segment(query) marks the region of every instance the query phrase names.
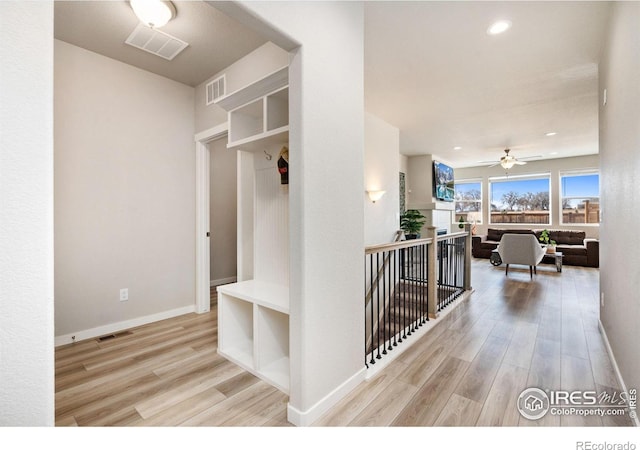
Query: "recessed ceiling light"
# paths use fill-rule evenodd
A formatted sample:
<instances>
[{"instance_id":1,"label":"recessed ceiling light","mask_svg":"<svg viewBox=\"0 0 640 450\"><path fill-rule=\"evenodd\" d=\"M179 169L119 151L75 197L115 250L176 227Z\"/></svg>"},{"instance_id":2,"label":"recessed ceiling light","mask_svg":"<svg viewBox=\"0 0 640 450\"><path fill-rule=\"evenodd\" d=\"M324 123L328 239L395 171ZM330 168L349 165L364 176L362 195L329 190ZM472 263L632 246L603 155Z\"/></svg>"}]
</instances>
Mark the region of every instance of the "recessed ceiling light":
<instances>
[{"instance_id":1,"label":"recessed ceiling light","mask_svg":"<svg viewBox=\"0 0 640 450\"><path fill-rule=\"evenodd\" d=\"M460 150L463 148L459 146L457 146L452 149L456 150Z\"/></svg>"},{"instance_id":2,"label":"recessed ceiling light","mask_svg":"<svg viewBox=\"0 0 640 450\"><path fill-rule=\"evenodd\" d=\"M544 135L550 137L550 136L554 136L558 133L554 132L549 132Z\"/></svg>"},{"instance_id":3,"label":"recessed ceiling light","mask_svg":"<svg viewBox=\"0 0 640 450\"><path fill-rule=\"evenodd\" d=\"M491 35L495 35L500 34L506 31L510 28L512 24L510 21L506 20L500 20L495 22L487 29L487 34Z\"/></svg>"},{"instance_id":4,"label":"recessed ceiling light","mask_svg":"<svg viewBox=\"0 0 640 450\"><path fill-rule=\"evenodd\" d=\"M559 153L557 152L551 152L548 154L552 155L556 155Z\"/></svg>"}]
</instances>

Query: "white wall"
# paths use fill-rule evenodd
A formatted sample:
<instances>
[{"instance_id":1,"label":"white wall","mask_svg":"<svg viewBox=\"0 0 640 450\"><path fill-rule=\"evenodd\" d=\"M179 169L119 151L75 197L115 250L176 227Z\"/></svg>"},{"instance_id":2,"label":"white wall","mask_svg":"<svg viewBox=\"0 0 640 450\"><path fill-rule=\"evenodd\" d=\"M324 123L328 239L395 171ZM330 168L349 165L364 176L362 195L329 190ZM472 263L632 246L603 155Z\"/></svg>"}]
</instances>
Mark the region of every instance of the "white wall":
<instances>
[{"instance_id":1,"label":"white wall","mask_svg":"<svg viewBox=\"0 0 640 450\"><path fill-rule=\"evenodd\" d=\"M447 233L459 231L457 228L453 229L451 225L451 211L454 205L450 202L437 201L433 194L433 162L438 161L450 165L451 163L435 155L427 154L406 157L406 168L407 172L406 187L407 192L406 199L406 205L407 209L416 209L422 213L425 218L425 222L420 233L423 238L427 236L428 231L427 228L434 225L438 231L443 230Z\"/></svg>"},{"instance_id":2,"label":"white wall","mask_svg":"<svg viewBox=\"0 0 640 450\"><path fill-rule=\"evenodd\" d=\"M254 239L253 244L253 279L265 281L289 287L289 185L281 185L281 178L277 168L277 161L281 147L277 144L273 144L265 150L273 156L271 160L267 159L264 154L257 152L253 154L253 163L246 168L253 171L253 179L254 189L251 193L253 199L241 199L254 204L251 220L253 224Z\"/></svg>"},{"instance_id":3,"label":"white wall","mask_svg":"<svg viewBox=\"0 0 640 450\"><path fill-rule=\"evenodd\" d=\"M214 74L208 79L195 88L195 127L197 132L207 129L227 121L227 112L216 104L207 105L205 91L206 84L224 74L227 94L234 92L289 64L289 57L288 53L271 42L267 42L255 50L218 73Z\"/></svg>"},{"instance_id":4,"label":"white wall","mask_svg":"<svg viewBox=\"0 0 640 450\"><path fill-rule=\"evenodd\" d=\"M222 7L235 18L268 34L271 41L292 50L290 68L290 267L291 327L290 331L291 379L289 419L298 424L308 424L363 379L364 363L362 343L364 338L363 299L364 208L362 199L364 182L363 7L360 2L248 2L227 4L223 2Z\"/></svg>"},{"instance_id":5,"label":"white wall","mask_svg":"<svg viewBox=\"0 0 640 450\"><path fill-rule=\"evenodd\" d=\"M0 131L0 294L0 426L50 426L54 424L53 285L53 4L48 2L12 2L2 1L0 8Z\"/></svg>"},{"instance_id":6,"label":"white wall","mask_svg":"<svg viewBox=\"0 0 640 450\"><path fill-rule=\"evenodd\" d=\"M635 237L640 219L640 101L640 2L616 2L613 7L609 39L600 68L600 131L602 222L601 226L600 269L601 290L604 295L604 305L600 311L600 317L627 389L638 388L640 384L640 354L638 347L637 329L640 322L640 298L637 294L640 290L640 241ZM607 89L607 105L602 105L603 89Z\"/></svg>"},{"instance_id":7,"label":"white wall","mask_svg":"<svg viewBox=\"0 0 640 450\"><path fill-rule=\"evenodd\" d=\"M55 46L55 298L55 336L77 333L78 339L128 321L158 314L185 312L195 305L195 241L195 173L193 88L164 78L57 40ZM129 288L129 300L121 303L118 294L121 288Z\"/></svg>"},{"instance_id":8,"label":"white wall","mask_svg":"<svg viewBox=\"0 0 640 450\"><path fill-rule=\"evenodd\" d=\"M364 224L365 236L365 246L392 242L399 227L399 165L400 161L399 148L399 130L391 125L371 114L365 112L365 151L364 166L365 190L382 190L386 191L383 197L375 203L371 202L366 192L363 193L365 214Z\"/></svg>"},{"instance_id":9,"label":"white wall","mask_svg":"<svg viewBox=\"0 0 640 450\"><path fill-rule=\"evenodd\" d=\"M586 156L535 161L528 161L526 165L515 167L508 172L513 175L519 175L549 173L551 184L550 188L551 214L552 223L548 228L568 230L580 230L585 232L587 238L599 238L601 228L597 225L566 225L560 223L560 173L564 171L587 169L598 169L600 165L599 155ZM477 226L477 234L486 234L488 228L533 228L531 224L518 225L514 224L505 225L497 224L489 225L489 190L488 183L490 177L498 177L506 175L502 166L490 167L456 168L454 172L456 181L475 179L482 179L483 223ZM545 227L541 225L532 225L535 229ZM601 196L604 189L601 188Z\"/></svg>"},{"instance_id":10,"label":"white wall","mask_svg":"<svg viewBox=\"0 0 640 450\"><path fill-rule=\"evenodd\" d=\"M227 139L223 138L209 143L210 159L210 275L211 283L215 285L234 281L237 270L237 247L236 243L237 235L236 207L237 203L237 152L226 148Z\"/></svg>"}]
</instances>

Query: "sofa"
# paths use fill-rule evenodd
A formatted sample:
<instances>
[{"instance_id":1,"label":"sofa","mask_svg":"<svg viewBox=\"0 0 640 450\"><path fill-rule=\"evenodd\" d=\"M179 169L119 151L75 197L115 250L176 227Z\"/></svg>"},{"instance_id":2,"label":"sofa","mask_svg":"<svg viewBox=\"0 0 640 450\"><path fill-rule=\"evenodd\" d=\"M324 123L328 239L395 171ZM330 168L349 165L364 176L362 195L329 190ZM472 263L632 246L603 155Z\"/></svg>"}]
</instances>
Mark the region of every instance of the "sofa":
<instances>
[{"instance_id":1,"label":"sofa","mask_svg":"<svg viewBox=\"0 0 640 450\"><path fill-rule=\"evenodd\" d=\"M584 231L562 230L549 230L550 240L556 241L556 252L563 252L563 264L569 265L589 267L599 267L599 241L596 239L586 238L586 234ZM503 234L507 233L526 234L534 234L538 239L543 230L527 229L501 229L489 228L486 235L476 235L472 236L472 256L478 258L490 258L492 252L498 245ZM544 262L554 262L553 257L545 257Z\"/></svg>"}]
</instances>

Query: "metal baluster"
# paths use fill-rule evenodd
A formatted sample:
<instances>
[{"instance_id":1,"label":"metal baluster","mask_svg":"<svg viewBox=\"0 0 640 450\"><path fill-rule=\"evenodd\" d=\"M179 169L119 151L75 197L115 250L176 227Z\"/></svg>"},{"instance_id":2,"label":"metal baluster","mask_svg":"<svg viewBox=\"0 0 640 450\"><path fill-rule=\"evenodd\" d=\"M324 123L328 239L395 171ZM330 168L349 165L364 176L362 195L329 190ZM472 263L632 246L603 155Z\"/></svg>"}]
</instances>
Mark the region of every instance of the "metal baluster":
<instances>
[{"instance_id":1,"label":"metal baluster","mask_svg":"<svg viewBox=\"0 0 640 450\"><path fill-rule=\"evenodd\" d=\"M413 331L418 331L418 310L420 306L418 303L420 299L420 294L418 291L418 266L420 265L420 261L418 259L418 247L413 247L413 302L414 306L413 311Z\"/></svg>"},{"instance_id":2,"label":"metal baluster","mask_svg":"<svg viewBox=\"0 0 640 450\"><path fill-rule=\"evenodd\" d=\"M389 264L393 263L393 292L393 298L388 302L391 306L393 314L393 346L396 347L398 346L397 336L396 325L398 322L398 314L396 310L396 295L398 287L398 281L396 277L396 254L397 250L394 250L393 253L389 253Z\"/></svg>"},{"instance_id":3,"label":"metal baluster","mask_svg":"<svg viewBox=\"0 0 640 450\"><path fill-rule=\"evenodd\" d=\"M386 278L386 273L384 266L386 258L386 254L384 251L382 254L383 259L383 263L382 284L383 288L382 289L383 294L382 317L382 345L383 349L382 354L387 355L386 346L386 318L387 314L386 301L386 292L387 294L386 285L387 287ZM378 329L379 331L381 327L379 325Z\"/></svg>"},{"instance_id":4,"label":"metal baluster","mask_svg":"<svg viewBox=\"0 0 640 450\"><path fill-rule=\"evenodd\" d=\"M423 325L426 321L427 312L425 292L425 285L424 281L426 277L426 252L425 245L421 245L421 255L422 253L421 260L422 264L421 279L422 308L421 313L422 321Z\"/></svg>"},{"instance_id":5,"label":"metal baluster","mask_svg":"<svg viewBox=\"0 0 640 450\"><path fill-rule=\"evenodd\" d=\"M373 275L373 253L370 256L370 277L371 291L372 293L370 301L371 319L371 364L375 364L373 343L374 341L374 321L373 288L373 284L374 280Z\"/></svg>"},{"instance_id":6,"label":"metal baluster","mask_svg":"<svg viewBox=\"0 0 640 450\"><path fill-rule=\"evenodd\" d=\"M429 282L431 282L432 281L428 280L429 268L428 247L425 243L424 249L425 257L425 277L424 275L425 283L425 291L427 287ZM428 307L428 298L425 298L425 314L427 322L429 320Z\"/></svg>"},{"instance_id":7,"label":"metal baluster","mask_svg":"<svg viewBox=\"0 0 640 450\"><path fill-rule=\"evenodd\" d=\"M365 324L365 337L364 341L365 347L365 365L368 369L369 368L368 361L368 351L366 335L367 323L368 322L367 318L366 303L365 305L364 312L365 318L364 316ZM364 280L365 283L364 290L366 296L367 288L367 283L366 279L367 271L367 262L370 258L370 255L365 255L365 266L364 271L365 273Z\"/></svg>"},{"instance_id":8,"label":"metal baluster","mask_svg":"<svg viewBox=\"0 0 640 450\"><path fill-rule=\"evenodd\" d=\"M407 282L408 278L407 270L408 264L408 249L404 247L403 252L403 256L404 260L403 265L403 275L404 273L403 281L404 279L403 286L403 326L404 324L403 338L407 338L406 330L407 326L406 327L407 317L407 290L408 286Z\"/></svg>"},{"instance_id":9,"label":"metal baluster","mask_svg":"<svg viewBox=\"0 0 640 450\"><path fill-rule=\"evenodd\" d=\"M393 345L391 341L391 337L393 336L393 329L391 326L391 319L393 319L393 304L391 296L391 251L387 255L387 268L385 271L385 277L387 277L387 298L390 300L386 303L387 317L387 333L388 341L387 339L388 345L387 350L393 350Z\"/></svg>"},{"instance_id":10,"label":"metal baluster","mask_svg":"<svg viewBox=\"0 0 640 450\"><path fill-rule=\"evenodd\" d=\"M413 308L413 302L414 288L413 281L414 277L413 270L413 247L408 248L410 264L409 262L410 276L408 282L408 298L408 330L407 335L410 336L413 330L412 324Z\"/></svg>"},{"instance_id":11,"label":"metal baluster","mask_svg":"<svg viewBox=\"0 0 640 450\"><path fill-rule=\"evenodd\" d=\"M421 327L424 323L424 248L422 244L419 249L420 257L420 276L419 274L420 282L420 310L419 314Z\"/></svg>"},{"instance_id":12,"label":"metal baluster","mask_svg":"<svg viewBox=\"0 0 640 450\"><path fill-rule=\"evenodd\" d=\"M380 313L380 281L378 276L380 269L380 263L379 259L380 253L376 253L376 288L377 304L376 319L378 324L376 333L377 337L377 354L376 358L381 360L380 349L380 325L379 321Z\"/></svg>"}]
</instances>

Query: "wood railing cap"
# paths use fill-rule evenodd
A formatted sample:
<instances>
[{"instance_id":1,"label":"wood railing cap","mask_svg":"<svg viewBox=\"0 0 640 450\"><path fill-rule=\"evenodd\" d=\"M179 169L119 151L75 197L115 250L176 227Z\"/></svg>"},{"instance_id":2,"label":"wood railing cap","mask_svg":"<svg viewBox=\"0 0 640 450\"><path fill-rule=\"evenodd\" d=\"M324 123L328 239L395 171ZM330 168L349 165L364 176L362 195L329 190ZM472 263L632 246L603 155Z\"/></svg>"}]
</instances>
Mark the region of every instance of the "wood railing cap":
<instances>
[{"instance_id":1,"label":"wood railing cap","mask_svg":"<svg viewBox=\"0 0 640 450\"><path fill-rule=\"evenodd\" d=\"M422 239L414 239L396 242L375 245L366 247L365 250L365 255L385 251L390 251L398 249L407 248L426 244L430 244L434 241L430 238L424 238Z\"/></svg>"}]
</instances>

